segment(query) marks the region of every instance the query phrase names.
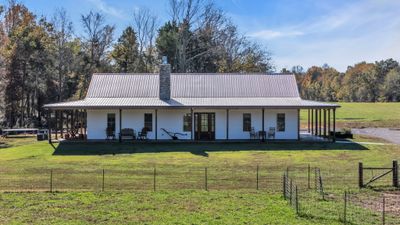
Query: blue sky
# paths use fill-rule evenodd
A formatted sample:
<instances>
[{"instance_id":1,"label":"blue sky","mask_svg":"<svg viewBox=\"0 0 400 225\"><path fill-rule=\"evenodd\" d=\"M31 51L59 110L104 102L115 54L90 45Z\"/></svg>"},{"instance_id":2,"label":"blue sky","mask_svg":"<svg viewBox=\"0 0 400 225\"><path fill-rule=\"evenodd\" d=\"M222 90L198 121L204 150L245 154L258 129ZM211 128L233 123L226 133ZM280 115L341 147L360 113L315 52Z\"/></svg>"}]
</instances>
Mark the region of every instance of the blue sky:
<instances>
[{"instance_id":1,"label":"blue sky","mask_svg":"<svg viewBox=\"0 0 400 225\"><path fill-rule=\"evenodd\" d=\"M362 61L372 62L383 59L392 58L400 61L400 0L298 0L216 0L217 5L224 10L229 17L239 26L240 31L250 38L259 42L273 53L273 61L279 71L282 67L290 68L295 65L301 65L305 68L315 65L320 65L327 63L341 71L345 71L347 66ZM116 38L125 27L131 24L133 11L142 8L148 8L155 14L159 16L160 23L170 18L166 9L168 4L167 0L76 0L19 0L39 15L51 16L56 8L62 7L66 9L70 18L74 22L75 32L79 34L80 15L91 10L101 11L106 17L107 22L116 26L117 30ZM3 4L6 0L0 0Z\"/></svg>"}]
</instances>

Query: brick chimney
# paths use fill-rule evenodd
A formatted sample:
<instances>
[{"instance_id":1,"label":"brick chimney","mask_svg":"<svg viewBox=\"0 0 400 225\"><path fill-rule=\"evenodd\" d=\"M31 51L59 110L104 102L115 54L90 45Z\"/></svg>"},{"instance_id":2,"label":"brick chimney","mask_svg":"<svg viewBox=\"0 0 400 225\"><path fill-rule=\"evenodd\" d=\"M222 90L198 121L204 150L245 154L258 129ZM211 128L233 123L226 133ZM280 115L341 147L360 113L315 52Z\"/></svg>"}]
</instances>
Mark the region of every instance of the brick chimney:
<instances>
[{"instance_id":1,"label":"brick chimney","mask_svg":"<svg viewBox=\"0 0 400 225\"><path fill-rule=\"evenodd\" d=\"M167 58L168 57L164 56L162 58L162 64L160 65L159 84L159 98L162 100L170 100L171 94L171 83L170 79L171 69L171 65L167 63Z\"/></svg>"}]
</instances>

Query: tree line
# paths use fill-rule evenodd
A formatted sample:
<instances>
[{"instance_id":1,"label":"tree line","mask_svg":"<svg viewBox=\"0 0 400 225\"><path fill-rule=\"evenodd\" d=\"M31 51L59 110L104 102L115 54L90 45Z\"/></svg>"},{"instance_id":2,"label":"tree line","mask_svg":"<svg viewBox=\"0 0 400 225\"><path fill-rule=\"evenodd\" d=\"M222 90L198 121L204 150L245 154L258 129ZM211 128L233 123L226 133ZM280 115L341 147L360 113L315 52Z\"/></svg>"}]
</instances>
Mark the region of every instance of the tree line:
<instances>
[{"instance_id":1,"label":"tree line","mask_svg":"<svg viewBox=\"0 0 400 225\"><path fill-rule=\"evenodd\" d=\"M115 26L108 23L102 13L90 11L80 16L80 24L73 24L64 9L57 9L51 17L36 15L23 4L11 0L5 5L0 5L0 126L9 127L41 127L44 117L43 104L61 101L82 99L85 95L93 73L103 72L130 73L156 73L162 56L167 56L173 72L242 73L262 73L274 71L270 52L264 47L240 33L238 28L224 12L216 6L212 0L170 0L167 9L170 18L166 21L160 22L159 18L146 8L131 12L131 25L125 28L119 37L115 37ZM344 74L327 65L320 67L311 67L305 72L301 66L293 67L291 71L285 70L281 72L292 72L296 74L301 95L305 99L325 101L400 101L400 70L399 63L392 59L371 63L362 62L348 68ZM80 26L82 32L77 34L74 27Z\"/></svg>"},{"instance_id":2,"label":"tree line","mask_svg":"<svg viewBox=\"0 0 400 225\"><path fill-rule=\"evenodd\" d=\"M81 33L77 35L65 9L57 9L51 18L36 15L23 4L12 0L5 5L0 5L0 121L4 127L40 127L45 115L42 106L46 103L69 100L80 99L85 96L92 74L99 72L118 72L127 73L131 72L150 73L157 72L162 56L167 56L174 72L266 72L272 69L270 53L262 46L239 33L237 27L213 1L199 0L170 0L168 10L170 17L168 21L160 23L159 18L147 9L132 11L131 25L125 28L120 37L114 38L115 26L108 23L100 12L91 11L80 16Z\"/></svg>"},{"instance_id":3,"label":"tree line","mask_svg":"<svg viewBox=\"0 0 400 225\"><path fill-rule=\"evenodd\" d=\"M335 68L330 67L326 64L320 67L314 66L304 72L301 66L293 67L291 72L295 73L302 98L313 100L334 102L338 101L355 102L400 102L400 69L399 62L392 59L386 59L373 63L361 62L347 68L346 72L342 73L338 72Z\"/></svg>"}]
</instances>

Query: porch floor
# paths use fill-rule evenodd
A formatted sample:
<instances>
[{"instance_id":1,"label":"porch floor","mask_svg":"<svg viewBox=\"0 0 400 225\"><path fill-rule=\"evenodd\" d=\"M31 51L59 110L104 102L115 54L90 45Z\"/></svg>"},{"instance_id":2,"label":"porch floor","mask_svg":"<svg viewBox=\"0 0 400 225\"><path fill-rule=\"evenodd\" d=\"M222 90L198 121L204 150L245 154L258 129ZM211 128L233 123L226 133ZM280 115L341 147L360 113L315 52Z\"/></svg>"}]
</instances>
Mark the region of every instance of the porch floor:
<instances>
[{"instance_id":1,"label":"porch floor","mask_svg":"<svg viewBox=\"0 0 400 225\"><path fill-rule=\"evenodd\" d=\"M121 142L128 143L130 142L135 144L146 143L262 143L262 139L234 139L226 140L224 139L212 140L169 140L162 139L164 140L124 140ZM331 140L327 138L316 136L304 131L305 132L300 132L300 140L286 139L265 139L264 143L270 143L275 142L273 143L286 142L330 142ZM119 142L118 139L110 140L101 139L95 140L85 140L63 139L59 138L58 140L53 139L52 141L53 143L62 142L90 142L111 143L115 143Z\"/></svg>"}]
</instances>

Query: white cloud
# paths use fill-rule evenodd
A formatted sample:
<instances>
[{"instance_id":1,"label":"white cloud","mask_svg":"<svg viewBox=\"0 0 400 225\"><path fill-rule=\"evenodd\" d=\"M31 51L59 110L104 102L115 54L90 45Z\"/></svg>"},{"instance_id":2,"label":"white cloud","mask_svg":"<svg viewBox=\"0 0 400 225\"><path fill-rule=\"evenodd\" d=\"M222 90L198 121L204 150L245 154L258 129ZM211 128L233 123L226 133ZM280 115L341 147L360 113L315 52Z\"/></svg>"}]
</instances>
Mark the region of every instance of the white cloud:
<instances>
[{"instance_id":1,"label":"white cloud","mask_svg":"<svg viewBox=\"0 0 400 225\"><path fill-rule=\"evenodd\" d=\"M297 31L277 31L266 29L267 30L263 30L256 32L252 33L248 36L256 38L261 39L269 40L277 38L289 37L300 36L304 34L303 32Z\"/></svg>"},{"instance_id":2,"label":"white cloud","mask_svg":"<svg viewBox=\"0 0 400 225\"><path fill-rule=\"evenodd\" d=\"M104 13L117 18L122 19L126 19L126 17L124 11L111 6L102 0L86 0L89 2L93 4L99 10Z\"/></svg>"},{"instance_id":3,"label":"white cloud","mask_svg":"<svg viewBox=\"0 0 400 225\"><path fill-rule=\"evenodd\" d=\"M284 26L274 27L253 32L250 36L261 41L264 41L274 53L274 60L277 64L277 68L290 67L296 65L301 65L305 67L309 67L313 65L321 66L323 63L327 63L341 71L345 71L347 66L362 61L374 62L376 60L380 60L389 58L400 59L400 45L398 44L400 39L400 18L397 11L400 7L400 1L394 0L368 0L370 1L354 2L340 6L332 7L333 9L328 14L322 15L317 15L313 18L309 20L294 24L285 24Z\"/></svg>"}]
</instances>

